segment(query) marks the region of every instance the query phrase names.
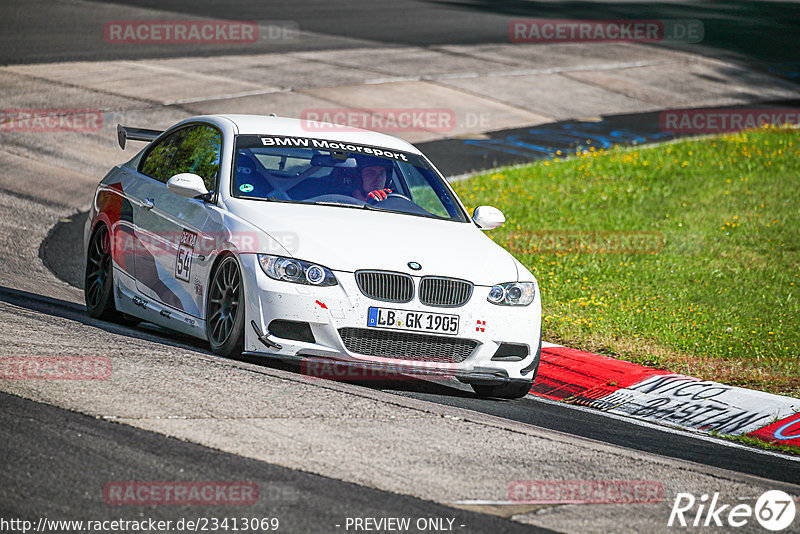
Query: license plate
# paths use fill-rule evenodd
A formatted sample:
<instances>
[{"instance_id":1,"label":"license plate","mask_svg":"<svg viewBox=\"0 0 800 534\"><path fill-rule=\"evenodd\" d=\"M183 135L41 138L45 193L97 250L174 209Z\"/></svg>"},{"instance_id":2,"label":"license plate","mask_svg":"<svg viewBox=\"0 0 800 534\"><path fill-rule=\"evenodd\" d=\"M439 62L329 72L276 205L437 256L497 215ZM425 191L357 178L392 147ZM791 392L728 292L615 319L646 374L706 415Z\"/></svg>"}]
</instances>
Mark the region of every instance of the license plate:
<instances>
[{"instance_id":1,"label":"license plate","mask_svg":"<svg viewBox=\"0 0 800 534\"><path fill-rule=\"evenodd\" d=\"M445 314L422 312L388 308L370 307L368 311L367 326L371 327L452 335L457 335L459 327L459 316Z\"/></svg>"}]
</instances>

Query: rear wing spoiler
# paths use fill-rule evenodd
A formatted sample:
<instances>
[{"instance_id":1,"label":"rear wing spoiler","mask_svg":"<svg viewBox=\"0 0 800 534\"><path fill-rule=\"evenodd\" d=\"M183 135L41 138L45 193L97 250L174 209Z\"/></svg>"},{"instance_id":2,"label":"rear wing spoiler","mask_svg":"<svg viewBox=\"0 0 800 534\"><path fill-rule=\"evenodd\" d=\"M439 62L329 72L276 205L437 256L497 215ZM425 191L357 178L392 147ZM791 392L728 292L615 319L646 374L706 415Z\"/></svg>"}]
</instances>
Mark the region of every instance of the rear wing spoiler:
<instances>
[{"instance_id":1,"label":"rear wing spoiler","mask_svg":"<svg viewBox=\"0 0 800 534\"><path fill-rule=\"evenodd\" d=\"M127 140L151 142L164 132L162 131L129 127L118 124L117 129L117 133L119 145L123 150L125 149Z\"/></svg>"}]
</instances>

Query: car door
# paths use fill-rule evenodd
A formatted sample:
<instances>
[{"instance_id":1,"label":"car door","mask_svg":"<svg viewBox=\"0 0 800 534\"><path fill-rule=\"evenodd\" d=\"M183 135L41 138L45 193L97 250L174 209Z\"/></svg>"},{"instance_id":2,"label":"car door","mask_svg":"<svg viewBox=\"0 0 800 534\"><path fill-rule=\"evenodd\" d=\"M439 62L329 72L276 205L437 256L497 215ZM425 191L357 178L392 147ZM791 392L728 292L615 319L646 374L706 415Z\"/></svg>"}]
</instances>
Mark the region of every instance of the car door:
<instances>
[{"instance_id":1,"label":"car door","mask_svg":"<svg viewBox=\"0 0 800 534\"><path fill-rule=\"evenodd\" d=\"M135 261L135 273L137 289L149 298L196 317L202 317L205 305L205 281L207 277L207 260L213 251L215 243L211 212L213 207L201 199L183 197L172 192L166 186L167 180L176 174L190 172L202 177L208 190L214 192L218 179L222 134L217 128L208 124L192 124L176 131L158 142L143 156L139 171L145 178L135 192L141 203L134 211L135 233L140 246Z\"/></svg>"}]
</instances>

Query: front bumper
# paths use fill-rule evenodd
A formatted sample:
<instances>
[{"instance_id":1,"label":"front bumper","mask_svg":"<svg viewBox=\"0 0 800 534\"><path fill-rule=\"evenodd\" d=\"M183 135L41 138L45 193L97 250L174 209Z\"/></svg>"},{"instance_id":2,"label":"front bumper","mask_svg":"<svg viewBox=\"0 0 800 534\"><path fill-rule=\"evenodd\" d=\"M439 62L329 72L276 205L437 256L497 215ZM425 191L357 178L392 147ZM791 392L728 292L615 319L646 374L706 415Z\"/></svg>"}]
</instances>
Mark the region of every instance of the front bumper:
<instances>
[{"instance_id":1,"label":"front bumper","mask_svg":"<svg viewBox=\"0 0 800 534\"><path fill-rule=\"evenodd\" d=\"M273 280L264 274L254 254L241 254L241 260L246 296L245 353L316 362L335 361L347 368L365 369L425 376L452 376L466 383L488 385L530 379L538 363L541 334L541 303L538 290L534 302L524 307L497 306L486 301L490 287L475 286L470 300L463 306L456 308L424 306L416 296L411 302L399 304L376 301L363 295L357 286L353 272L334 271L339 284L331 287L315 287ZM459 316L458 334L454 336L415 333L366 326L368 310L370 306L387 307L420 312L442 313ZM276 336L269 330L274 321L290 321L308 325L313 338L303 341ZM527 346L527 356L515 361L496 359L501 343ZM371 340L378 339L399 348L402 358L381 356L374 351L365 350ZM450 357L452 344L460 344L458 357ZM357 352L353 347L361 347L362 352L373 352L373 355ZM362 336L357 344L353 343L354 336ZM414 277L418 287L420 277Z\"/></svg>"}]
</instances>

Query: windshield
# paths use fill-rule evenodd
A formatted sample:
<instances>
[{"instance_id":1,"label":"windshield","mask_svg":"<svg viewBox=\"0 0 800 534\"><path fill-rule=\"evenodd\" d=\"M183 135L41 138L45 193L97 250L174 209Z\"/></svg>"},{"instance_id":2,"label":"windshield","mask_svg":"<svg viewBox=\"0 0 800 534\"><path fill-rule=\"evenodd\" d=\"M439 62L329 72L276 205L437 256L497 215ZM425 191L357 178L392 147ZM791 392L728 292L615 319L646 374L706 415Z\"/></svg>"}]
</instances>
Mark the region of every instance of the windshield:
<instances>
[{"instance_id":1,"label":"windshield","mask_svg":"<svg viewBox=\"0 0 800 534\"><path fill-rule=\"evenodd\" d=\"M468 220L453 195L443 181L424 159L418 155L377 147L310 138L251 135L237 136L235 170L232 182L232 195L237 198L305 203L382 210L463 222Z\"/></svg>"}]
</instances>

